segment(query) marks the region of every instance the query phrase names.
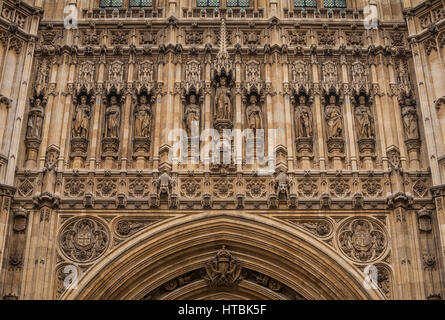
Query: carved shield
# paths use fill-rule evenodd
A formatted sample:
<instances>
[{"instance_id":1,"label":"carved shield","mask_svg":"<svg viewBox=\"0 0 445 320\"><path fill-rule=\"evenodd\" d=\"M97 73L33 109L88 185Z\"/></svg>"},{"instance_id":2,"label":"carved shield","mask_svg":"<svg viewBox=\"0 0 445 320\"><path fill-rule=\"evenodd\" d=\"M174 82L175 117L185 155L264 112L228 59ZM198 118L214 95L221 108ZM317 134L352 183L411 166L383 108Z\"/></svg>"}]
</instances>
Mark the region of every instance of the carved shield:
<instances>
[{"instance_id":1,"label":"carved shield","mask_svg":"<svg viewBox=\"0 0 445 320\"><path fill-rule=\"evenodd\" d=\"M361 231L356 231L352 236L352 241L357 250L367 250L372 243L372 239L371 236L369 232L364 230L359 230Z\"/></svg>"},{"instance_id":2,"label":"carved shield","mask_svg":"<svg viewBox=\"0 0 445 320\"><path fill-rule=\"evenodd\" d=\"M77 244L78 245L84 247L89 246L92 242L92 238L93 236L91 232L87 230L82 230L76 235L76 239L75 240Z\"/></svg>"}]
</instances>

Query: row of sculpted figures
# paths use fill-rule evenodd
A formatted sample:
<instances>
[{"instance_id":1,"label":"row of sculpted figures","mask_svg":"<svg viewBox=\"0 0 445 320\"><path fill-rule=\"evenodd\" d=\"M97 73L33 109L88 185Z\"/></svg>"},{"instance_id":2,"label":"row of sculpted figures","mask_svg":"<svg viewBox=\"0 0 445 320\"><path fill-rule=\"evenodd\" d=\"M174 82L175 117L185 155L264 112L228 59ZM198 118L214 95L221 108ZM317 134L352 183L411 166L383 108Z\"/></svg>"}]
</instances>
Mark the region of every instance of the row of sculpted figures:
<instances>
[{"instance_id":1,"label":"row of sculpted figures","mask_svg":"<svg viewBox=\"0 0 445 320\"><path fill-rule=\"evenodd\" d=\"M145 153L149 153L151 139L153 139L154 107L154 92L142 90L138 93L133 94L132 105L132 118L130 122L134 144L134 152L141 150ZM81 90L75 93L71 127L72 151L74 155L86 153L91 134L93 111L96 99L94 93L85 90ZM106 142L102 152L118 153L119 147L119 142L122 123L122 112L125 102L125 96L118 92L112 90L102 98L104 107L102 123L102 139ZM234 118L234 84L230 77L222 74L215 83L212 100L213 125L215 129L232 129ZM325 138L328 144L332 141L340 141L345 139L345 120L342 93L333 91L324 91L322 99L322 115ZM313 139L317 124L314 119L314 105L311 90L293 91L293 134L296 140ZM366 141L376 141L376 129L372 95L363 91L352 94L353 116L357 142ZM196 90L192 88L183 94L182 120L178 127L184 129L189 137L193 135L192 130L195 125L198 129L198 134L202 127L202 113L204 97L203 90ZM258 130L267 128L264 93L252 90L243 94L244 129ZM412 96L404 95L399 101L403 126L406 140L419 140L418 118L415 102ZM41 139L43 119L46 100L43 96L36 96L31 101L30 111L28 116L26 138L30 142Z\"/></svg>"}]
</instances>

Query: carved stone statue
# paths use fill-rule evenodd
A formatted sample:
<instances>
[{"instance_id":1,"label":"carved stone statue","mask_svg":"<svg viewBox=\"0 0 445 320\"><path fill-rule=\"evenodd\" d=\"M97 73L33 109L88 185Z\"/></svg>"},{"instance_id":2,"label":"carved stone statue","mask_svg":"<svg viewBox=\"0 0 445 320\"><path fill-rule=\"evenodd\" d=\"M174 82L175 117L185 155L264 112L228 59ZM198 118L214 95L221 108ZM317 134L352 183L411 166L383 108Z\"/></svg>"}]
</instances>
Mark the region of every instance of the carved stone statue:
<instances>
[{"instance_id":1,"label":"carved stone statue","mask_svg":"<svg viewBox=\"0 0 445 320\"><path fill-rule=\"evenodd\" d=\"M110 99L110 104L107 108L105 112L105 137L110 138L118 138L119 136L120 120L120 107L119 107L117 98L114 94Z\"/></svg>"},{"instance_id":2,"label":"carved stone statue","mask_svg":"<svg viewBox=\"0 0 445 320\"><path fill-rule=\"evenodd\" d=\"M195 124L195 126L197 125L199 130L200 116L200 108L198 104L196 103L197 99L196 95L195 94L191 94L189 98L189 103L186 107L184 111L184 114L185 128L189 137L193 136L192 135L192 129Z\"/></svg>"},{"instance_id":3,"label":"carved stone statue","mask_svg":"<svg viewBox=\"0 0 445 320\"><path fill-rule=\"evenodd\" d=\"M52 194L54 193L56 180L57 166L57 162L58 152L57 152L53 150L48 150L46 156L45 166L43 170L42 191L42 192L46 192Z\"/></svg>"},{"instance_id":4,"label":"carved stone statue","mask_svg":"<svg viewBox=\"0 0 445 320\"><path fill-rule=\"evenodd\" d=\"M215 102L215 120L227 120L231 121L232 117L232 112L231 91L227 84L227 77L223 76L220 79L220 86L216 89Z\"/></svg>"},{"instance_id":5,"label":"carved stone statue","mask_svg":"<svg viewBox=\"0 0 445 320\"><path fill-rule=\"evenodd\" d=\"M414 104L410 98L406 98L402 105L402 116L406 137L408 139L419 139L418 120L416 109Z\"/></svg>"},{"instance_id":6,"label":"carved stone statue","mask_svg":"<svg viewBox=\"0 0 445 320\"><path fill-rule=\"evenodd\" d=\"M249 104L246 110L248 125L249 129L255 130L259 129L263 129L263 117L261 108L257 103L257 96L255 95L251 95L250 97Z\"/></svg>"},{"instance_id":7,"label":"carved stone statue","mask_svg":"<svg viewBox=\"0 0 445 320\"><path fill-rule=\"evenodd\" d=\"M334 138L341 138L343 135L343 117L341 113L341 108L337 105L335 95L330 95L329 103L326 107L325 119L327 126L327 139Z\"/></svg>"},{"instance_id":8,"label":"carved stone statue","mask_svg":"<svg viewBox=\"0 0 445 320\"><path fill-rule=\"evenodd\" d=\"M140 98L140 103L135 109L135 117L134 134L136 138L146 138L150 137L151 131L152 114L150 105L147 102L147 96L143 95Z\"/></svg>"},{"instance_id":9,"label":"carved stone statue","mask_svg":"<svg viewBox=\"0 0 445 320\"><path fill-rule=\"evenodd\" d=\"M26 133L27 138L40 138L43 121L43 113L42 102L40 98L36 98L29 114L27 125L27 135Z\"/></svg>"},{"instance_id":10,"label":"carved stone statue","mask_svg":"<svg viewBox=\"0 0 445 320\"><path fill-rule=\"evenodd\" d=\"M356 126L358 139L370 139L375 137L374 126L374 120L369 107L366 106L366 100L364 96L360 96L358 100L358 105L355 109Z\"/></svg>"},{"instance_id":11,"label":"carved stone statue","mask_svg":"<svg viewBox=\"0 0 445 320\"><path fill-rule=\"evenodd\" d=\"M306 96L302 95L299 98L299 105L296 109L295 115L296 133L296 138L307 138L312 137L313 133L313 117L312 112L309 106L307 105Z\"/></svg>"},{"instance_id":12,"label":"carved stone statue","mask_svg":"<svg viewBox=\"0 0 445 320\"><path fill-rule=\"evenodd\" d=\"M89 123L90 117L90 107L87 103L87 96L83 94L80 98L80 104L76 108L75 114L73 118L72 135L75 138L88 138Z\"/></svg>"}]
</instances>

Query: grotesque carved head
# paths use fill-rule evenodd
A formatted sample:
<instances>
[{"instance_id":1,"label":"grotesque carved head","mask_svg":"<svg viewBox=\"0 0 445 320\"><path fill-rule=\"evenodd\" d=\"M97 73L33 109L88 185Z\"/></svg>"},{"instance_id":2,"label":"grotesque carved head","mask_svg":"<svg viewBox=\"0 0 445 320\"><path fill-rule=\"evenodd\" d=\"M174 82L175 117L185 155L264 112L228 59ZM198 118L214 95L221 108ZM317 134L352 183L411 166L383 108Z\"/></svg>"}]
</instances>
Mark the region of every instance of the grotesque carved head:
<instances>
[{"instance_id":1,"label":"grotesque carved head","mask_svg":"<svg viewBox=\"0 0 445 320\"><path fill-rule=\"evenodd\" d=\"M34 102L34 107L39 107L41 104L41 99L40 98L36 98Z\"/></svg>"}]
</instances>

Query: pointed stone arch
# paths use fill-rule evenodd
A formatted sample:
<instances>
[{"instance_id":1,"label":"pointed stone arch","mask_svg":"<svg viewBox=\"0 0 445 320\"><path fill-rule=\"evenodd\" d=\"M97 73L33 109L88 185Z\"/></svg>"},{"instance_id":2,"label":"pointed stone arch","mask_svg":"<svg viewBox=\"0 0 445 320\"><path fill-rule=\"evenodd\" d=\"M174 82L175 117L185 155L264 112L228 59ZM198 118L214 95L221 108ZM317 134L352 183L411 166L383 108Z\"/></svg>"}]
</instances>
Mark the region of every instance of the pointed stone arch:
<instances>
[{"instance_id":1,"label":"pointed stone arch","mask_svg":"<svg viewBox=\"0 0 445 320\"><path fill-rule=\"evenodd\" d=\"M336 252L333 248L302 231L294 228L280 221L273 220L265 216L242 213L217 213L213 212L183 216L145 230L107 255L83 275L79 281L77 290L65 292L60 299L257 299L385 299L383 294L377 290L366 290L363 284L364 276L359 270ZM175 279L184 275L204 269L207 263L224 244L231 254L241 263L245 278L232 288L215 288L208 286L203 277L180 286L169 286L170 291L151 298L151 293ZM252 276L246 277L246 271L273 279L287 290L276 290L279 286L268 286L255 280Z\"/></svg>"}]
</instances>

